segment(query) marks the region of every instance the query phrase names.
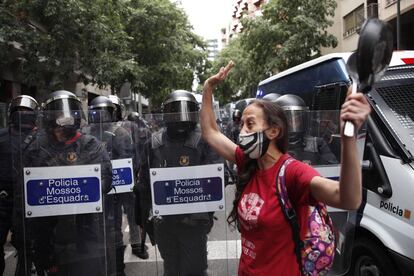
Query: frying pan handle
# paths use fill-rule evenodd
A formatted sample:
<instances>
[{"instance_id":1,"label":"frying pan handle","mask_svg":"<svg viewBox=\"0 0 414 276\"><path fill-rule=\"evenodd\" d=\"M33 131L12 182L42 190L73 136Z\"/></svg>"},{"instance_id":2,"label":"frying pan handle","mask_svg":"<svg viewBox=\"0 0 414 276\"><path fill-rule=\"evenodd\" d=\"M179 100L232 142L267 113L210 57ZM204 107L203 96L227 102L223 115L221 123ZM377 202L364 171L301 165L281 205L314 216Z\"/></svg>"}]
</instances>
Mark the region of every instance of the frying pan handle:
<instances>
[{"instance_id":1,"label":"frying pan handle","mask_svg":"<svg viewBox=\"0 0 414 276\"><path fill-rule=\"evenodd\" d=\"M354 137L355 133L355 128L353 123L349 121L346 121L345 123L344 132L343 132L346 137ZM351 94L355 94L357 90L357 83L353 78L352 85L352 90Z\"/></svg>"},{"instance_id":2,"label":"frying pan handle","mask_svg":"<svg viewBox=\"0 0 414 276\"><path fill-rule=\"evenodd\" d=\"M355 132L354 124L352 122L348 121L346 123L345 121L344 134L347 137L353 137Z\"/></svg>"}]
</instances>

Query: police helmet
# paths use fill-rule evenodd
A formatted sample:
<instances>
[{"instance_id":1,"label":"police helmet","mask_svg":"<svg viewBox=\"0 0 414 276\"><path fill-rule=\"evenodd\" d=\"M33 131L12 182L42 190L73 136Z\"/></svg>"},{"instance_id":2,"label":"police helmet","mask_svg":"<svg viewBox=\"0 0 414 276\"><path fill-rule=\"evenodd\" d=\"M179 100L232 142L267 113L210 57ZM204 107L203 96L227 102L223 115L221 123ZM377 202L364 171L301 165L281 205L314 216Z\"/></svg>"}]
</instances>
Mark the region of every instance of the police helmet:
<instances>
[{"instance_id":1,"label":"police helmet","mask_svg":"<svg viewBox=\"0 0 414 276\"><path fill-rule=\"evenodd\" d=\"M242 116L242 112L240 110L236 109L235 109L232 114L232 117L233 121L240 121Z\"/></svg>"},{"instance_id":2,"label":"police helmet","mask_svg":"<svg viewBox=\"0 0 414 276\"><path fill-rule=\"evenodd\" d=\"M81 101L76 95L71 92L63 90L59 90L54 92L50 94L48 98L44 103L44 117L43 121L47 130L50 131L56 128L62 128L66 137L69 138L73 137L78 129L79 129L81 124L82 114Z\"/></svg>"},{"instance_id":3,"label":"police helmet","mask_svg":"<svg viewBox=\"0 0 414 276\"><path fill-rule=\"evenodd\" d=\"M113 118L115 122L120 121L122 121L123 117L123 113L125 108L120 98L116 95L110 95L107 97L111 100L115 107L114 116L114 118Z\"/></svg>"},{"instance_id":4,"label":"police helmet","mask_svg":"<svg viewBox=\"0 0 414 276\"><path fill-rule=\"evenodd\" d=\"M134 122L139 120L140 118L140 114L138 113L139 112L133 111L129 113L127 117L127 120L130 121Z\"/></svg>"},{"instance_id":5,"label":"police helmet","mask_svg":"<svg viewBox=\"0 0 414 276\"><path fill-rule=\"evenodd\" d=\"M164 115L164 119L166 123L174 122L189 122L198 123L198 114L196 113L199 109L197 101L193 94L187 91L183 90L176 90L169 94L166 98L163 104L162 110Z\"/></svg>"},{"instance_id":6,"label":"police helmet","mask_svg":"<svg viewBox=\"0 0 414 276\"><path fill-rule=\"evenodd\" d=\"M112 122L114 117L114 113L116 108L112 101L107 97L105 96L98 96L92 100L89 106L88 117L90 123L95 123Z\"/></svg>"},{"instance_id":7,"label":"police helmet","mask_svg":"<svg viewBox=\"0 0 414 276\"><path fill-rule=\"evenodd\" d=\"M127 119L129 121L136 123L138 127L143 128L149 128L149 126L147 122L138 112L134 111L133 111L128 114Z\"/></svg>"},{"instance_id":8,"label":"police helmet","mask_svg":"<svg viewBox=\"0 0 414 276\"><path fill-rule=\"evenodd\" d=\"M244 110L247 106L248 105L254 100L256 99L254 98L245 98L247 99L242 99L236 102L235 105L235 109L237 109L241 111L243 113Z\"/></svg>"},{"instance_id":9,"label":"police helmet","mask_svg":"<svg viewBox=\"0 0 414 276\"><path fill-rule=\"evenodd\" d=\"M264 95L262 99L265 100L269 101L274 102L280 97L280 94L274 93L268 93L270 94L266 94L265 97Z\"/></svg>"},{"instance_id":10,"label":"police helmet","mask_svg":"<svg viewBox=\"0 0 414 276\"><path fill-rule=\"evenodd\" d=\"M283 109L287 119L288 123L289 139L297 139L303 136L306 126L306 112L308 109L305 103L302 98L296 95L290 94L285 95L281 96L274 101L276 103Z\"/></svg>"},{"instance_id":11,"label":"police helmet","mask_svg":"<svg viewBox=\"0 0 414 276\"><path fill-rule=\"evenodd\" d=\"M36 124L37 112L39 108L37 101L33 97L26 95L20 95L14 98L13 98L9 106L8 111L9 122L13 128L29 129L33 129Z\"/></svg>"},{"instance_id":12,"label":"police helmet","mask_svg":"<svg viewBox=\"0 0 414 276\"><path fill-rule=\"evenodd\" d=\"M182 90L176 90L169 94L166 98L162 105L163 119L166 124L170 136L181 136L185 134L194 129L198 121L198 112L199 108L198 103L194 95L188 91Z\"/></svg>"}]
</instances>

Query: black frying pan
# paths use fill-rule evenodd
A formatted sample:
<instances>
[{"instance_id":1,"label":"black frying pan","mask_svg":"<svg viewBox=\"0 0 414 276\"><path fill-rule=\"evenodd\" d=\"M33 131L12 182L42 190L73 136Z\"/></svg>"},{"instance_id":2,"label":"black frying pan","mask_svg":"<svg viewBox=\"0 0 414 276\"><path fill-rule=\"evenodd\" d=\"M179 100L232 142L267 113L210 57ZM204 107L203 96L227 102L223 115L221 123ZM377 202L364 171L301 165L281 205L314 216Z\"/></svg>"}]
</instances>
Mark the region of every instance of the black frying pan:
<instances>
[{"instance_id":1,"label":"black frying pan","mask_svg":"<svg viewBox=\"0 0 414 276\"><path fill-rule=\"evenodd\" d=\"M350 56L347 62L347 69L353 82L352 89L352 93L356 93L357 87L358 85L361 92L366 93L370 91L374 83L380 79L387 68L392 56L393 44L393 39L392 32L388 24L376 18L369 18L364 23L361 28L357 51ZM344 135L350 137L354 136L354 125L350 122L346 122L344 131Z\"/></svg>"}]
</instances>

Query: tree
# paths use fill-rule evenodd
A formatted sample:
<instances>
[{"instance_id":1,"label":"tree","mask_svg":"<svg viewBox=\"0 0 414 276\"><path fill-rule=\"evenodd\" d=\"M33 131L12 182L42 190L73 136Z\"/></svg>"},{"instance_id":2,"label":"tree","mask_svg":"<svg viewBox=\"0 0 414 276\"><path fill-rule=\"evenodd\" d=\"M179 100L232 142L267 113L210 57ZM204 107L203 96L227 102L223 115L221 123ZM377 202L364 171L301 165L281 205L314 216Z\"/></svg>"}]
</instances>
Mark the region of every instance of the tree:
<instances>
[{"instance_id":1,"label":"tree","mask_svg":"<svg viewBox=\"0 0 414 276\"><path fill-rule=\"evenodd\" d=\"M115 87L123 82L123 79L133 75L135 81L139 80L139 76L142 69L132 59L132 54L129 50L129 38L124 30L123 21L123 13L126 7L123 1L112 0L108 1L104 0L89 1L85 0L22 0L20 1L4 1L1 5L1 12L2 24L0 28L0 51L10 54L12 49L11 44L20 45L21 51L15 56L9 55L8 59L1 59L0 64L2 68L19 59L18 65L25 84L37 86L39 89L48 91L64 87L69 82L75 83L79 81L96 83L101 86L109 84Z\"/></svg>"},{"instance_id":2,"label":"tree","mask_svg":"<svg viewBox=\"0 0 414 276\"><path fill-rule=\"evenodd\" d=\"M226 66L230 59L235 63L235 66L225 81L218 85L215 97L217 99L222 103L233 101L243 98L250 97L249 93L251 88L250 84L258 82L253 73L249 70L254 67L251 61L249 53L242 48L240 37L236 37L230 41L229 45L222 50L214 62L211 70L212 74L218 72L220 68Z\"/></svg>"},{"instance_id":3,"label":"tree","mask_svg":"<svg viewBox=\"0 0 414 276\"><path fill-rule=\"evenodd\" d=\"M235 59L236 65L229 77L226 89L233 94L241 89L241 98L253 97L259 81L279 72L309 60L320 55L320 47L336 47L337 41L335 37L327 33L326 29L334 23L328 18L333 17L336 6L335 0L304 0L300 1L282 0L272 0L263 7L263 16L254 18L247 18L242 20L243 32L236 37L236 42L232 43L223 50L219 58L212 67L215 72L221 66L227 63L229 59ZM226 95L226 91L222 91L223 95Z\"/></svg>"},{"instance_id":4,"label":"tree","mask_svg":"<svg viewBox=\"0 0 414 276\"><path fill-rule=\"evenodd\" d=\"M142 75L142 81L144 85L140 90L142 94L150 99L152 104L156 106L160 104L166 95L176 89L184 89L191 90L191 88L195 73L201 76L208 65L206 61L207 55L205 49L206 45L201 38L194 34L186 16L182 10L168 0L155 0L151 1L135 1L131 2L132 13L127 23L127 33L133 40L131 47L134 56L134 60L146 69Z\"/></svg>"}]
</instances>

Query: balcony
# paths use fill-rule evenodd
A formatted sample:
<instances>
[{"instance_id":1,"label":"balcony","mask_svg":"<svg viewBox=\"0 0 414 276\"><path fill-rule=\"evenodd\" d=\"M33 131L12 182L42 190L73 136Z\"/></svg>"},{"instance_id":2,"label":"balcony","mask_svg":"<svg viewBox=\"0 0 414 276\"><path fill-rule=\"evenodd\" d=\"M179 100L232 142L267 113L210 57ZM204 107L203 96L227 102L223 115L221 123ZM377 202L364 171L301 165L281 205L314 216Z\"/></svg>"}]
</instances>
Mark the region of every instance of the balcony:
<instances>
[{"instance_id":1,"label":"balcony","mask_svg":"<svg viewBox=\"0 0 414 276\"><path fill-rule=\"evenodd\" d=\"M370 18L378 18L378 3L372 3L368 5L367 6L367 17Z\"/></svg>"},{"instance_id":2,"label":"balcony","mask_svg":"<svg viewBox=\"0 0 414 276\"><path fill-rule=\"evenodd\" d=\"M386 0L386 7L387 7L397 2L397 0Z\"/></svg>"}]
</instances>

